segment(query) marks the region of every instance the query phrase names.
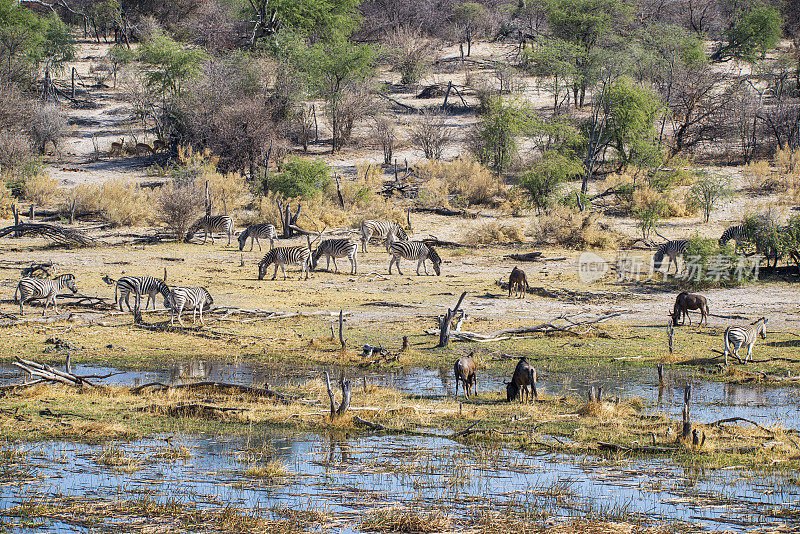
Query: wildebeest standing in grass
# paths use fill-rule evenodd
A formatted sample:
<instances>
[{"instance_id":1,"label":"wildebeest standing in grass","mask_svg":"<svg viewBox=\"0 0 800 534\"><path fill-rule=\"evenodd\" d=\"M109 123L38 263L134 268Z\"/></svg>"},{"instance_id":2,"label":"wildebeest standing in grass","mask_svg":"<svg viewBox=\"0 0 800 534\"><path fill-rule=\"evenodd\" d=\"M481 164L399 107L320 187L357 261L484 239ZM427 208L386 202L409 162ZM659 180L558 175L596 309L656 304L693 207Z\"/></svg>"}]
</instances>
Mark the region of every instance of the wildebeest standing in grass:
<instances>
[{"instance_id":1,"label":"wildebeest standing in grass","mask_svg":"<svg viewBox=\"0 0 800 534\"><path fill-rule=\"evenodd\" d=\"M467 399L470 394L470 389L476 385L476 371L477 367L473 357L473 353L470 353L470 355L466 357L462 357L457 360L454 365L455 383L455 396L458 397L458 388L459 382L463 382L464 395Z\"/></svg>"},{"instance_id":2,"label":"wildebeest standing in grass","mask_svg":"<svg viewBox=\"0 0 800 534\"><path fill-rule=\"evenodd\" d=\"M707 317L709 313L708 308L707 300L704 296L696 294L691 294L687 292L681 292L676 298L672 315L673 325L678 326L678 319L682 317L681 325L685 324L686 317L689 317L689 325L692 325L691 317L688 312L690 310L700 310L701 315L700 324L702 326L704 319L707 327L708 318Z\"/></svg>"},{"instance_id":3,"label":"wildebeest standing in grass","mask_svg":"<svg viewBox=\"0 0 800 534\"><path fill-rule=\"evenodd\" d=\"M525 402L525 395L527 395L527 400L531 401L531 395L538 398L538 393L536 387L536 369L522 356L516 367L511 380L506 386L507 394L507 401L510 402L519 396L520 402ZM529 385L531 390L527 390Z\"/></svg>"},{"instance_id":4,"label":"wildebeest standing in grass","mask_svg":"<svg viewBox=\"0 0 800 534\"><path fill-rule=\"evenodd\" d=\"M524 271L515 266L512 271L509 277L508 287L509 291L509 299L512 295L512 292L522 298L524 298L529 287L527 281L526 276Z\"/></svg>"}]
</instances>

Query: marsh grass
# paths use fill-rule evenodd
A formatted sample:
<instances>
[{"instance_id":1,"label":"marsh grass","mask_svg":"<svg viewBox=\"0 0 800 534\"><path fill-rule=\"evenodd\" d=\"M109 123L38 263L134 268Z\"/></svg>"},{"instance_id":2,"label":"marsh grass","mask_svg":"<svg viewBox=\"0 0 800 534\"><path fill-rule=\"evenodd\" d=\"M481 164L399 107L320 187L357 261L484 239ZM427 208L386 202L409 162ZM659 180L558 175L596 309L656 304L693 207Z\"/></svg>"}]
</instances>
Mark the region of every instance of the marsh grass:
<instances>
[{"instance_id":1,"label":"marsh grass","mask_svg":"<svg viewBox=\"0 0 800 534\"><path fill-rule=\"evenodd\" d=\"M396 507L390 507L371 511L362 518L359 526L362 530L376 532L422 533L432 533L445 531L450 529L452 525L451 518L439 511L426 511Z\"/></svg>"},{"instance_id":2,"label":"marsh grass","mask_svg":"<svg viewBox=\"0 0 800 534\"><path fill-rule=\"evenodd\" d=\"M287 469L284 464L277 460L273 460L266 463L256 464L251 464L244 472L244 476L252 478L256 478L261 480L268 484L280 484L285 482L293 476Z\"/></svg>"}]
</instances>

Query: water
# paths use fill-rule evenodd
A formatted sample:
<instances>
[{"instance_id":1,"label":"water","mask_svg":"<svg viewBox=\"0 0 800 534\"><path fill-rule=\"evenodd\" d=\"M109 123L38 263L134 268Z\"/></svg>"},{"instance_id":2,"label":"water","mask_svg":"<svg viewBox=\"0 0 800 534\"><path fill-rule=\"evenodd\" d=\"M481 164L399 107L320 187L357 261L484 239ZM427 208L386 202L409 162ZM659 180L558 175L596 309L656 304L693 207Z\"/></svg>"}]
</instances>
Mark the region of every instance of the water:
<instances>
[{"instance_id":1,"label":"water","mask_svg":"<svg viewBox=\"0 0 800 534\"><path fill-rule=\"evenodd\" d=\"M745 477L734 471L706 473L686 471L662 460L619 461L549 454L532 456L512 451L468 447L445 439L424 437L378 436L341 440L317 436L264 434L258 438L186 437L179 441L193 451L190 459L149 461L136 473L126 474L96 462L103 446L53 442L30 445L25 463L32 469L22 482L0 485L0 512L22 500L62 494L92 499L127 498L145 494L157 500L175 499L204 508L223 507L227 504L250 509L268 509L276 505L307 509L322 509L346 517L373 508L396 504L412 504L419 509L445 509L457 524L467 525L480 507L497 510L508 504L531 507L531 511L561 517L623 513L647 521L688 521L709 528L741 529L757 524L763 527L783 524L769 515L773 507L788 506L796 508L800 503L800 488L784 481ZM279 460L293 476L284 483L271 486L243 474L251 464L245 449L249 446L269 452L263 460ZM162 439L137 441L120 445L129 455L144 457L165 444ZM35 532L62 532L59 523L34 528Z\"/></svg>"}]
</instances>

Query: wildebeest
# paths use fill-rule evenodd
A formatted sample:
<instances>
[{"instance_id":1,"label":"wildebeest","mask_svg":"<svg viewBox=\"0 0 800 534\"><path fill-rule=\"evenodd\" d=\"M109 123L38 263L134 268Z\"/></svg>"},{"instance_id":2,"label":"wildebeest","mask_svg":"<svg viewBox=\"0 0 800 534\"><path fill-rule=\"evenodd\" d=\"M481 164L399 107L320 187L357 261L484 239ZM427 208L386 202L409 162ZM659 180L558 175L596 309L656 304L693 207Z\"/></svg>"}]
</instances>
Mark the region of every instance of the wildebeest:
<instances>
[{"instance_id":1,"label":"wildebeest","mask_svg":"<svg viewBox=\"0 0 800 534\"><path fill-rule=\"evenodd\" d=\"M509 299L512 295L512 292L519 295L523 299L529 287L527 281L526 276L524 271L515 266L512 271L509 277L508 287L509 291Z\"/></svg>"},{"instance_id":2,"label":"wildebeest","mask_svg":"<svg viewBox=\"0 0 800 534\"><path fill-rule=\"evenodd\" d=\"M691 294L687 292L681 292L676 298L672 315L673 325L677 326L679 318L682 318L681 325L685 324L686 317L689 317L689 325L692 325L691 317L688 312L690 310L700 310L701 315L700 324L702 326L704 319L707 327L707 324L709 311L708 310L707 300L704 296L696 294Z\"/></svg>"},{"instance_id":3,"label":"wildebeest","mask_svg":"<svg viewBox=\"0 0 800 534\"><path fill-rule=\"evenodd\" d=\"M526 361L525 357L522 357L518 363L513 374L511 381L507 383L506 389L507 391L507 401L510 402L519 396L521 402L526 402L524 398L527 394L527 400L530 401L532 392L533 397L538 397L538 393L536 387L536 369ZM529 385L532 391L527 390Z\"/></svg>"},{"instance_id":4,"label":"wildebeest","mask_svg":"<svg viewBox=\"0 0 800 534\"><path fill-rule=\"evenodd\" d=\"M459 382L463 382L464 396L468 399L471 387L476 385L476 371L477 367L473 357L473 352L468 356L459 358L454 364L455 384L455 396L458 397L458 388Z\"/></svg>"}]
</instances>

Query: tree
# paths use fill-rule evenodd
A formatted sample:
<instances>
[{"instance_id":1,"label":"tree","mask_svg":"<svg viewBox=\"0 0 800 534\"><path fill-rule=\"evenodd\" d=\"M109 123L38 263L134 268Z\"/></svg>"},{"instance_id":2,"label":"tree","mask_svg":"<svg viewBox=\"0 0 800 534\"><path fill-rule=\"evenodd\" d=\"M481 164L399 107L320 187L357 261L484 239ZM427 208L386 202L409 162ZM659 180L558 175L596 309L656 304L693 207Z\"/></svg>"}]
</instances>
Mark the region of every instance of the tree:
<instances>
[{"instance_id":1,"label":"tree","mask_svg":"<svg viewBox=\"0 0 800 534\"><path fill-rule=\"evenodd\" d=\"M427 73L431 62L432 43L416 31L401 27L390 34L386 40L387 58L395 71L401 74L401 84L414 84Z\"/></svg>"},{"instance_id":2,"label":"tree","mask_svg":"<svg viewBox=\"0 0 800 534\"><path fill-rule=\"evenodd\" d=\"M310 35L317 39L329 40L348 36L358 27L360 16L357 9L362 0L249 0L252 11L251 16L255 16L250 39L252 47L256 45L259 40L276 35L280 29L304 35Z\"/></svg>"},{"instance_id":3,"label":"tree","mask_svg":"<svg viewBox=\"0 0 800 534\"><path fill-rule=\"evenodd\" d=\"M523 67L529 74L542 80L550 80L550 89L553 95L553 111L557 111L562 100L561 93L565 92L566 105L569 106L570 90L575 81L576 69L575 58L581 53L580 49L576 44L556 38L542 38L531 48L524 51L522 63Z\"/></svg>"},{"instance_id":4,"label":"tree","mask_svg":"<svg viewBox=\"0 0 800 534\"><path fill-rule=\"evenodd\" d=\"M777 9L758 0L747 2L736 2L728 28L724 34L725 40L710 57L714 61L723 61L731 59L742 59L751 61L764 55L766 51L775 47L782 35L783 20L781 15Z\"/></svg>"},{"instance_id":5,"label":"tree","mask_svg":"<svg viewBox=\"0 0 800 534\"><path fill-rule=\"evenodd\" d=\"M553 196L564 182L581 174L583 169L581 162L552 150L544 153L542 157L535 162L530 169L521 176L520 184L529 194L539 213L550 206Z\"/></svg>"},{"instance_id":6,"label":"tree","mask_svg":"<svg viewBox=\"0 0 800 534\"><path fill-rule=\"evenodd\" d=\"M322 159L310 160L292 159L285 164L281 172L270 176L265 182L265 190L277 191L287 198L300 197L306 199L318 196L330 182L330 168Z\"/></svg>"},{"instance_id":7,"label":"tree","mask_svg":"<svg viewBox=\"0 0 800 534\"><path fill-rule=\"evenodd\" d=\"M487 11L485 6L476 2L464 2L453 7L453 18L456 25L460 32L461 42L466 42L467 46L467 51L466 56L470 56L472 42L477 33L482 21L486 19Z\"/></svg>"},{"instance_id":8,"label":"tree","mask_svg":"<svg viewBox=\"0 0 800 534\"><path fill-rule=\"evenodd\" d=\"M615 149L620 169L633 165L639 167L652 167L661 163L661 155L658 144L655 122L664 111L657 96L645 88L636 84L629 78L622 78L610 87L605 102L608 118L607 134L609 138L609 145Z\"/></svg>"},{"instance_id":9,"label":"tree","mask_svg":"<svg viewBox=\"0 0 800 534\"><path fill-rule=\"evenodd\" d=\"M427 159L441 159L443 151L446 145L452 138L443 116L429 112L425 112L421 118L412 125L410 140L416 148L420 150Z\"/></svg>"},{"instance_id":10,"label":"tree","mask_svg":"<svg viewBox=\"0 0 800 534\"><path fill-rule=\"evenodd\" d=\"M703 172L695 185L691 187L689 201L693 204L698 206L702 209L704 217L704 222L708 223L711 211L729 194L728 181L722 176L716 176Z\"/></svg>"},{"instance_id":11,"label":"tree","mask_svg":"<svg viewBox=\"0 0 800 534\"><path fill-rule=\"evenodd\" d=\"M473 134L472 145L472 150L481 163L488 164L501 174L516 153L518 136L529 131L532 124L532 113L526 106L504 101L501 97L490 98L487 108L481 116Z\"/></svg>"},{"instance_id":12,"label":"tree","mask_svg":"<svg viewBox=\"0 0 800 534\"><path fill-rule=\"evenodd\" d=\"M139 47L138 52L138 59L143 63L145 78L148 86L164 93L171 94L176 97L180 97L181 84L198 73L200 65L207 55L201 50L188 48L163 33L157 33Z\"/></svg>"}]
</instances>

